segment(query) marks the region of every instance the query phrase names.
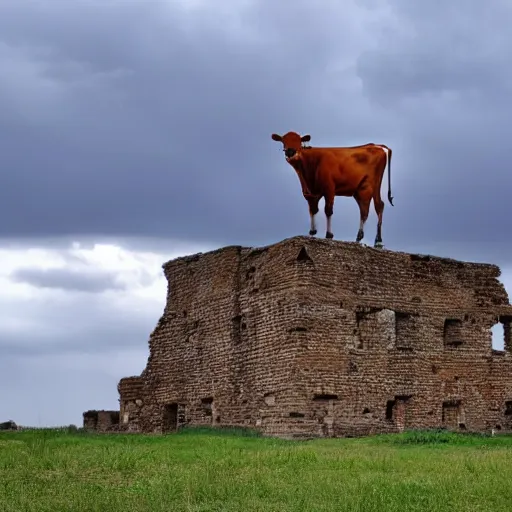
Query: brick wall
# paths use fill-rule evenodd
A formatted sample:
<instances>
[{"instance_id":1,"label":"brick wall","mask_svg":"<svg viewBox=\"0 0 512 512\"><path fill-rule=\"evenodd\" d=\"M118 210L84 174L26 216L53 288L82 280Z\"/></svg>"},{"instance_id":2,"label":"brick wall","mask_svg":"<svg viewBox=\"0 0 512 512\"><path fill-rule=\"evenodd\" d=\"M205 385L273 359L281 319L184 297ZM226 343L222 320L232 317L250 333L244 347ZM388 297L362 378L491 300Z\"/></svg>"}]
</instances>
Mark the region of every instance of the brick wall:
<instances>
[{"instance_id":1,"label":"brick wall","mask_svg":"<svg viewBox=\"0 0 512 512\"><path fill-rule=\"evenodd\" d=\"M148 364L140 376L120 380L121 428L133 431L154 432L172 431L184 424L255 426L271 436L337 436L399 431L405 428L446 426L450 428L484 431L499 427L503 431L512 430L512 374L510 328L512 310L496 266L372 249L359 244L303 237L295 237L261 249L230 247L174 260L163 265L168 285L166 309L150 337ZM492 351L490 329L498 318L505 324L505 352Z\"/></svg>"}]
</instances>

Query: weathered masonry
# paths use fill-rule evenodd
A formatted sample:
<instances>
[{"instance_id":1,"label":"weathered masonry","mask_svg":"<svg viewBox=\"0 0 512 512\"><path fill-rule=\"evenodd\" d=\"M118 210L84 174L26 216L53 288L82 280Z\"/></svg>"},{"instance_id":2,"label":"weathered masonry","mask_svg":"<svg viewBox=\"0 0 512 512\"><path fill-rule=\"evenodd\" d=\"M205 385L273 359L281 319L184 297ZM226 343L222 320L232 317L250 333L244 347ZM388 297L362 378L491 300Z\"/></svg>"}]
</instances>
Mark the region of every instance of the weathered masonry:
<instances>
[{"instance_id":1,"label":"weathered masonry","mask_svg":"<svg viewBox=\"0 0 512 512\"><path fill-rule=\"evenodd\" d=\"M268 435L299 437L362 435L414 428L442 427L472 431L512 431L512 310L497 266L373 249L358 244L297 236L264 248L227 247L212 252L179 258L163 265L168 282L167 306L150 338L148 364L140 376L120 380L120 429L143 432L170 432L184 425L234 425L256 427ZM492 350L491 329L497 321L503 324L504 351Z\"/></svg>"}]
</instances>

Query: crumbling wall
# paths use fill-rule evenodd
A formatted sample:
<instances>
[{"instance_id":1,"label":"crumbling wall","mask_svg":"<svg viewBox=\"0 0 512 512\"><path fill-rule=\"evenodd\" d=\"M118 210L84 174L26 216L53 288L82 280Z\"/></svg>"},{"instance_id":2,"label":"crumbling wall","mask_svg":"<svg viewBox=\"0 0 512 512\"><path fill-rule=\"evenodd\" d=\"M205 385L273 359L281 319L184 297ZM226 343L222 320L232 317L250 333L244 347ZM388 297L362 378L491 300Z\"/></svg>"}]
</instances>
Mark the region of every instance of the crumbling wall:
<instances>
[{"instance_id":1,"label":"crumbling wall","mask_svg":"<svg viewBox=\"0 0 512 512\"><path fill-rule=\"evenodd\" d=\"M126 377L121 379L118 385L118 391L120 398L119 429L125 431L138 431L138 427L143 401L143 379L139 376L133 376L131 377Z\"/></svg>"},{"instance_id":2,"label":"crumbling wall","mask_svg":"<svg viewBox=\"0 0 512 512\"><path fill-rule=\"evenodd\" d=\"M263 395L269 393L284 399L291 397L294 385L293 362L296 347L286 346L287 328L293 328L295 308L292 298L295 284L295 263L292 255L272 247L261 250L229 247L203 255L177 259L163 266L169 283L167 306L150 340L150 355L146 369L143 373L146 394L141 415L141 429L149 431L171 431L186 423L216 425L256 425L256 412L263 403ZM276 271L281 278L275 280ZM176 407L183 413L177 414Z\"/></svg>"},{"instance_id":3,"label":"crumbling wall","mask_svg":"<svg viewBox=\"0 0 512 512\"><path fill-rule=\"evenodd\" d=\"M260 428L265 434L296 437L358 435L379 432L396 432L408 428L442 427L480 431L512 429L512 343L506 340L504 352L492 351L490 327L500 318L509 337L512 313L498 267L374 249L357 244L297 236L261 249L230 247L173 260L163 265L168 284L166 309L150 337L148 364L140 376L120 380L122 429L147 432L172 432L184 425L240 425Z\"/></svg>"},{"instance_id":4,"label":"crumbling wall","mask_svg":"<svg viewBox=\"0 0 512 512\"><path fill-rule=\"evenodd\" d=\"M83 428L90 431L105 432L114 431L118 430L119 422L119 411L109 410L88 410L83 413Z\"/></svg>"}]
</instances>

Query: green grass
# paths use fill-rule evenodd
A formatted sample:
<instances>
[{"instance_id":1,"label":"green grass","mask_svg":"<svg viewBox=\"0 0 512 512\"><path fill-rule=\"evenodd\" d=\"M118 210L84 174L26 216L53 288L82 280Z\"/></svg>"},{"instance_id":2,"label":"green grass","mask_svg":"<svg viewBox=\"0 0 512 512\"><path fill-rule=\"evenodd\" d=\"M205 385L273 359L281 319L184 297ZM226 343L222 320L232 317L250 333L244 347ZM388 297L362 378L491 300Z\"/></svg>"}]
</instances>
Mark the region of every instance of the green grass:
<instances>
[{"instance_id":1,"label":"green grass","mask_svg":"<svg viewBox=\"0 0 512 512\"><path fill-rule=\"evenodd\" d=\"M358 439L327 439L302 442L263 438L250 431L193 429L169 436L121 435L98 435L62 429L0 433L0 511L5 512L106 511L110 512L179 511L288 512L345 511L358 512L406 511L495 512L512 510L512 436L495 437L451 434L446 432L415 432Z\"/></svg>"}]
</instances>

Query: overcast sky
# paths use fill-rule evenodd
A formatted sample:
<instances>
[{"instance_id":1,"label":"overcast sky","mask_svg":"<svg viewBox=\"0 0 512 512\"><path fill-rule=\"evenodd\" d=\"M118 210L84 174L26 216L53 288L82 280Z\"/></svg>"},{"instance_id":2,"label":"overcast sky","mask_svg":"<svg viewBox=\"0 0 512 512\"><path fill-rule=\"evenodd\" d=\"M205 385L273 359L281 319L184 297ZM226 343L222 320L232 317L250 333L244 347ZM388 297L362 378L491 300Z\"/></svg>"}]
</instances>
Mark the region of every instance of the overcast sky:
<instances>
[{"instance_id":1,"label":"overcast sky","mask_svg":"<svg viewBox=\"0 0 512 512\"><path fill-rule=\"evenodd\" d=\"M512 105L512 2L496 0L489 4L474 0L414 2L407 0L353 0L295 1L207 0L1 0L0 7L0 368L4 383L0 401L0 421L11 419L25 425L81 424L84 409L118 407L117 382L123 376L140 374L146 363L149 336L163 310L166 286L160 265L176 256L233 244L259 246L309 231L309 214L296 177L270 133L311 133L313 145L351 145L369 142L384 143L393 148L392 183L395 208L386 203L382 237L387 248L496 263L503 268L502 282L512 293L512 238L510 234L512 175L508 156ZM337 239L355 240L359 213L354 199L336 198L332 228ZM363 242L373 244L377 220L372 210ZM323 207L318 218L320 237L325 234ZM383 181L382 196L387 196L387 178Z\"/></svg>"}]
</instances>

